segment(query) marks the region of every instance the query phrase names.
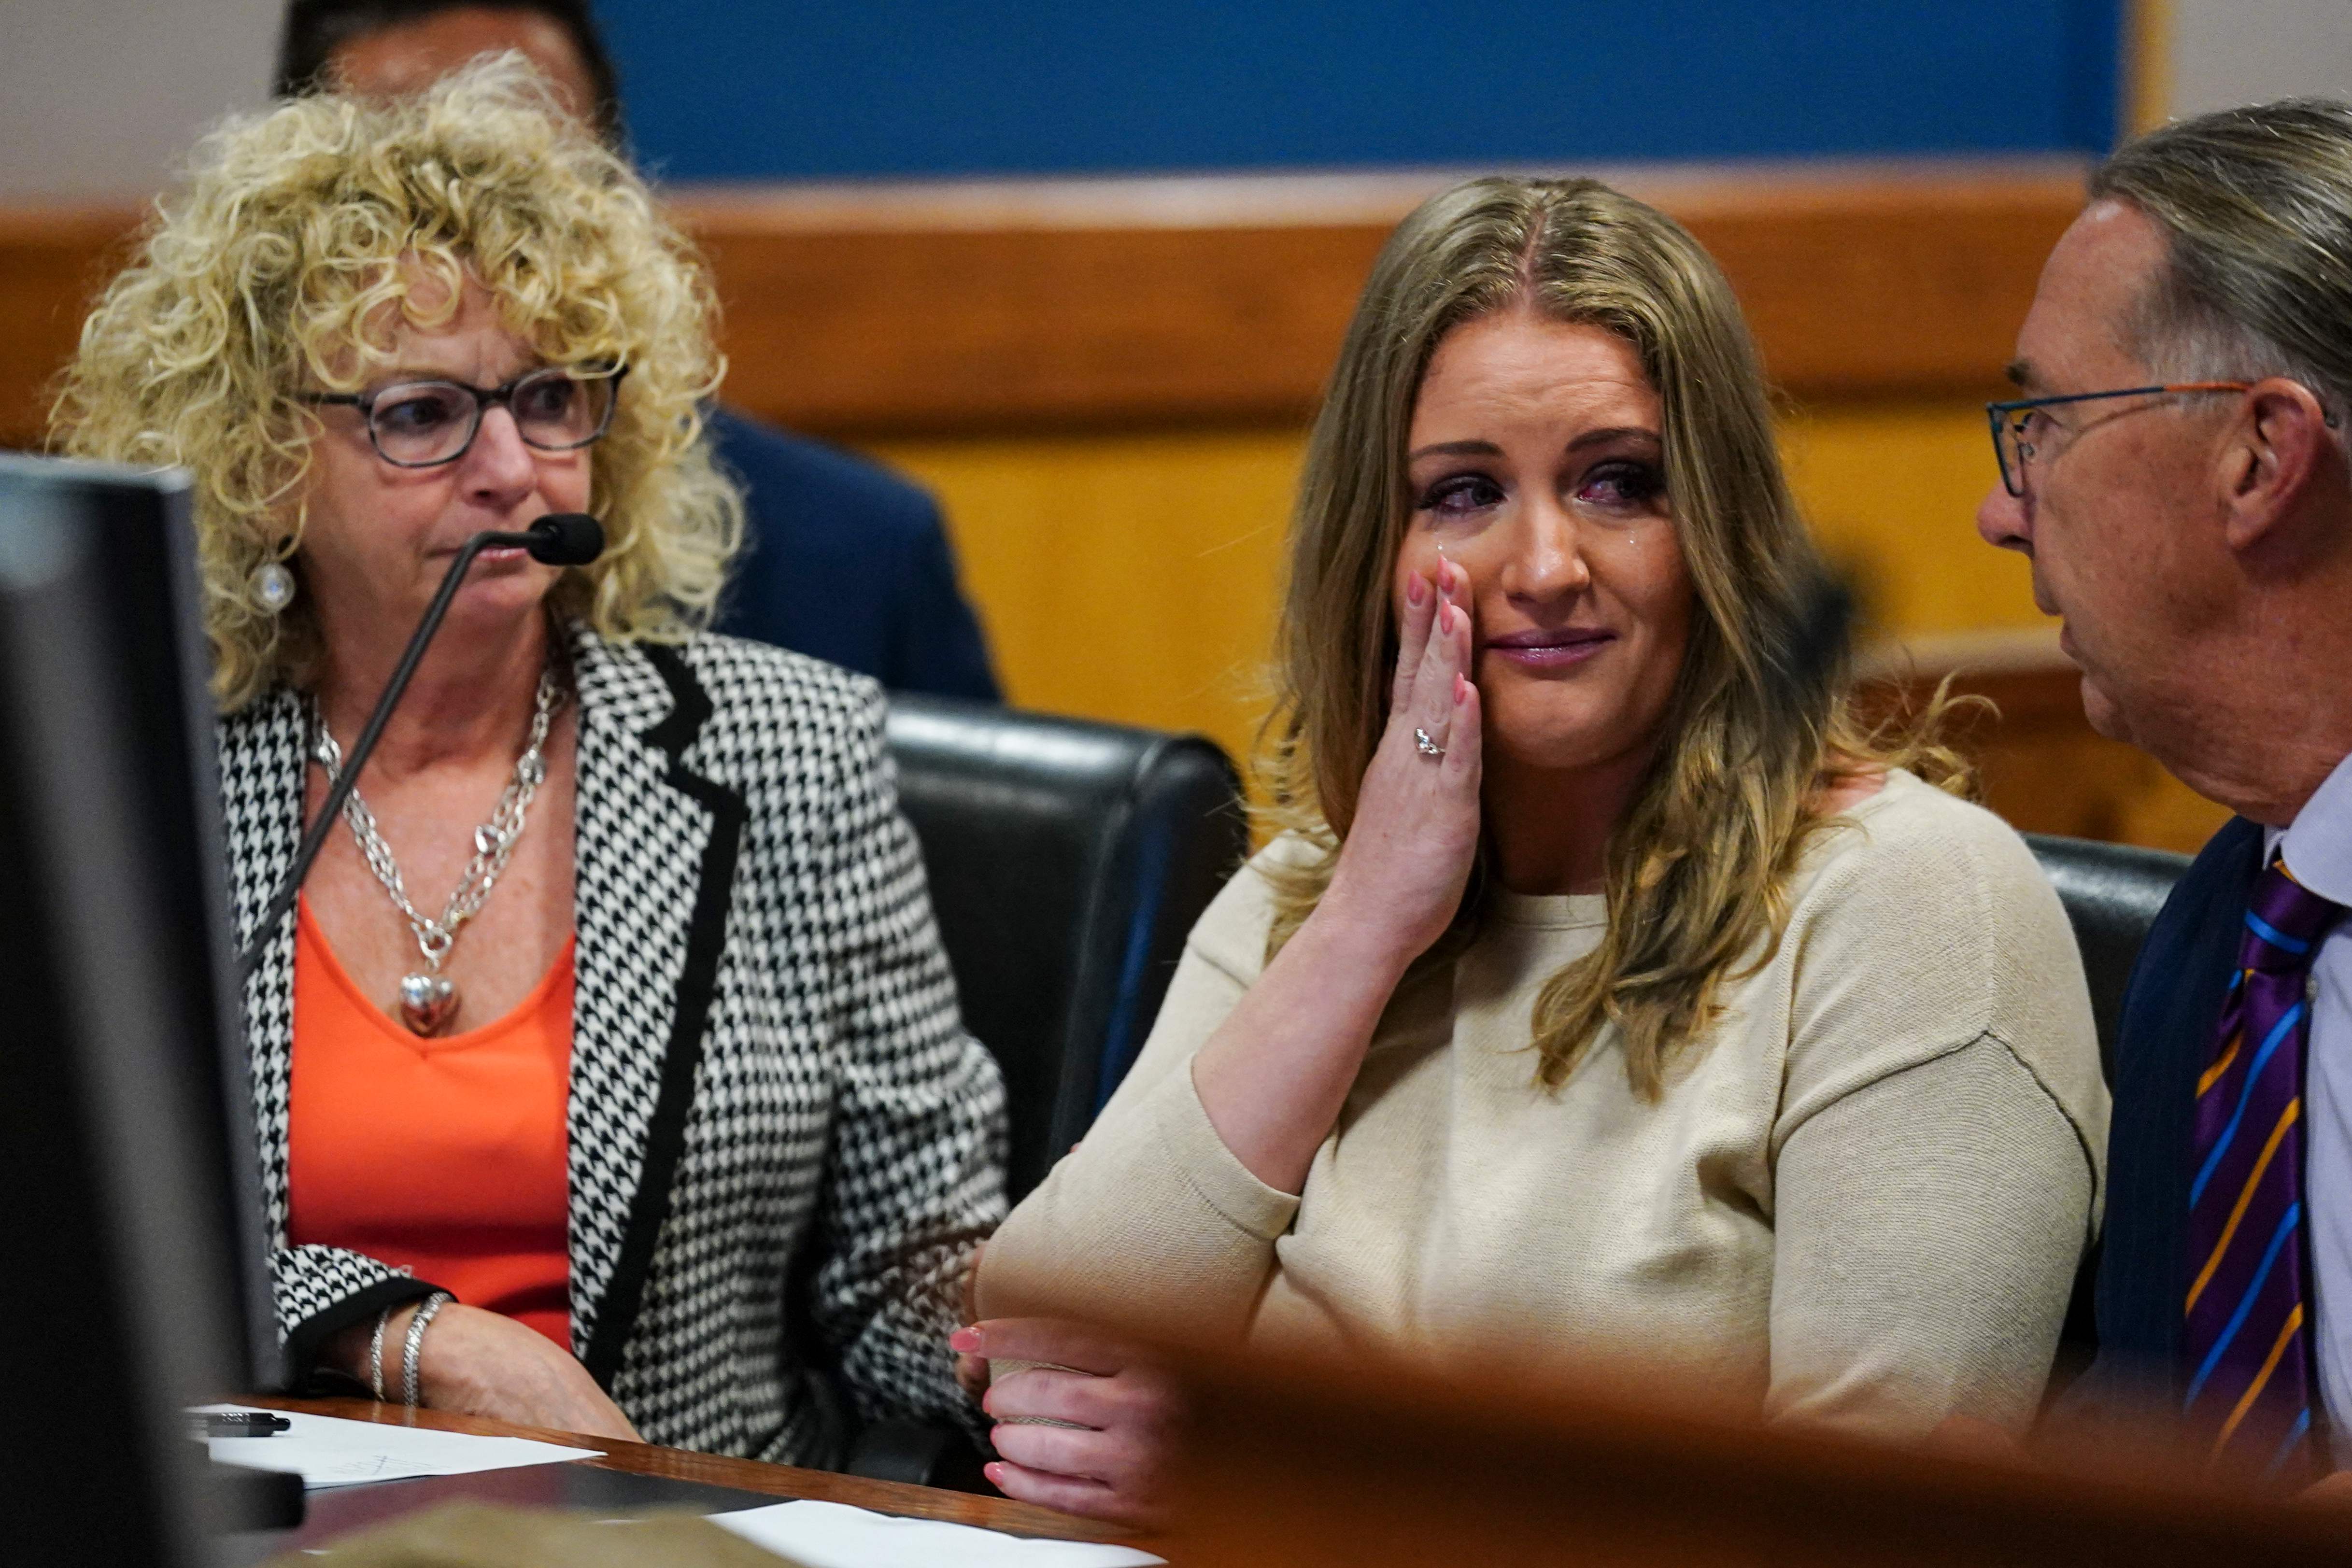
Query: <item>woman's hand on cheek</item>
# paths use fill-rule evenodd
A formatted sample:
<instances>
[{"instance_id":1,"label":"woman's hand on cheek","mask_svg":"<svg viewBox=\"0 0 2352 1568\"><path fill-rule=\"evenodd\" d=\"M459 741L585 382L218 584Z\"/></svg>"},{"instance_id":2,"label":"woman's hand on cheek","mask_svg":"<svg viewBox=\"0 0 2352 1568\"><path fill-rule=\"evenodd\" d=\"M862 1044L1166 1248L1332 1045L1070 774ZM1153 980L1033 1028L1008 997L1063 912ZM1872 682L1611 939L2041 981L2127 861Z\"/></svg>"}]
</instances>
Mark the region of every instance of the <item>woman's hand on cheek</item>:
<instances>
[{"instance_id":1,"label":"woman's hand on cheek","mask_svg":"<svg viewBox=\"0 0 2352 1568\"><path fill-rule=\"evenodd\" d=\"M1010 1497L1076 1514L1140 1526L1162 1522L1179 1410L1177 1385L1139 1347L1085 1325L1054 1318L1009 1318L986 1321L958 1332L950 1342L959 1354L982 1355L995 1363L1036 1364L998 1369L982 1406L996 1422L990 1437L1001 1458L986 1467L986 1477Z\"/></svg>"},{"instance_id":2,"label":"woman's hand on cheek","mask_svg":"<svg viewBox=\"0 0 2352 1568\"><path fill-rule=\"evenodd\" d=\"M1480 827L1481 708L1478 690L1469 678L1474 646L1466 574L1452 562L1441 562L1435 582L1417 571L1409 577L1387 723L1360 790L1357 809L1322 908L1339 908L1351 920L1380 922L1391 926L1406 958L1419 955L1444 931L1458 906L1476 851Z\"/></svg>"}]
</instances>

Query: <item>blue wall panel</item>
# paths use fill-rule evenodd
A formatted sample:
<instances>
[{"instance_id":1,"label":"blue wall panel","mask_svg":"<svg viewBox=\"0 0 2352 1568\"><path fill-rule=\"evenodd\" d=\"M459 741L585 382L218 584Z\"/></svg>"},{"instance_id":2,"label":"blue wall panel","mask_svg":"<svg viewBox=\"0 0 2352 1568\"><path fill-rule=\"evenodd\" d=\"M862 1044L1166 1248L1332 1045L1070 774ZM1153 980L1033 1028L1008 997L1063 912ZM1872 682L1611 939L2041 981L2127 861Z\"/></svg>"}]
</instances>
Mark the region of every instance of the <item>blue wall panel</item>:
<instances>
[{"instance_id":1,"label":"blue wall panel","mask_svg":"<svg viewBox=\"0 0 2352 1568\"><path fill-rule=\"evenodd\" d=\"M1948 0L1468 0L1451 5L1368 0L1348 5L1200 0L1183 5L903 0L824 5L728 0L601 0L641 155L668 179L695 180L1554 162L1633 159L2102 151L2116 135L2121 0L2014 0L1995 6Z\"/></svg>"}]
</instances>

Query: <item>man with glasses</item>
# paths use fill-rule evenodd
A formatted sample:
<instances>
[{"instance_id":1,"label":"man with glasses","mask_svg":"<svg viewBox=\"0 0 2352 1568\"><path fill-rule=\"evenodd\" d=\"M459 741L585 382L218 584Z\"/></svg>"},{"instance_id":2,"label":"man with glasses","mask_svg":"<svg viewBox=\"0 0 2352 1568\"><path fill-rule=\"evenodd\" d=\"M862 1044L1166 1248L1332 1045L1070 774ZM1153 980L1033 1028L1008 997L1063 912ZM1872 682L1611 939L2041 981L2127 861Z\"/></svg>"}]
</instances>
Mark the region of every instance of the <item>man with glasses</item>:
<instances>
[{"instance_id":1,"label":"man with glasses","mask_svg":"<svg viewBox=\"0 0 2352 1568\"><path fill-rule=\"evenodd\" d=\"M2200 793L2236 810L2175 891L2141 951L2118 1038L2098 1313L2101 1350L2090 1393L2154 1395L2221 1468L2294 1485L2332 1471L2330 1428L2352 1425L2352 486L2340 418L2352 404L2352 107L2308 99L2216 113L2173 124L2120 150L2093 177L2090 203L2049 257L2011 371L2022 398L1990 408L2000 476L1978 513L1983 538L2030 557L2037 603L2060 617L2094 728L2142 747Z\"/></svg>"}]
</instances>

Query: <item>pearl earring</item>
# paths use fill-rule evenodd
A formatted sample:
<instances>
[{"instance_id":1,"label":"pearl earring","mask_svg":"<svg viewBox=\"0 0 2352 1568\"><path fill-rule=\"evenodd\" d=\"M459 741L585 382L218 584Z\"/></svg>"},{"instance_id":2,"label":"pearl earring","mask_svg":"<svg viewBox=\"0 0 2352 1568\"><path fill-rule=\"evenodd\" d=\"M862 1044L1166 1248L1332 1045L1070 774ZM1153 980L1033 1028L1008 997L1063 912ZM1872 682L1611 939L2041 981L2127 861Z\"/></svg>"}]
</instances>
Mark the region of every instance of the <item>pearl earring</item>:
<instances>
[{"instance_id":1,"label":"pearl earring","mask_svg":"<svg viewBox=\"0 0 2352 1568\"><path fill-rule=\"evenodd\" d=\"M265 612L273 616L281 612L292 602L296 590L295 579L290 570L281 562L268 561L256 570L250 582L254 600Z\"/></svg>"}]
</instances>

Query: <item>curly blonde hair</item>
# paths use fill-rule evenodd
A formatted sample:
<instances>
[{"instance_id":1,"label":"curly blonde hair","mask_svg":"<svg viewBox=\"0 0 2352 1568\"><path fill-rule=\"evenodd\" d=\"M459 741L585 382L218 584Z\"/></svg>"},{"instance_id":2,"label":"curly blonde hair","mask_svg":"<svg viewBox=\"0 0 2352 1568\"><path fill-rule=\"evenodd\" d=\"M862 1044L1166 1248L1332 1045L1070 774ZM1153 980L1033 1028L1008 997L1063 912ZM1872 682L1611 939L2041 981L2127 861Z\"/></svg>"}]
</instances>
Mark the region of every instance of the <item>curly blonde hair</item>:
<instances>
[{"instance_id":1,"label":"curly blonde hair","mask_svg":"<svg viewBox=\"0 0 2352 1568\"><path fill-rule=\"evenodd\" d=\"M1465 322L1517 308L1606 329L1633 346L1662 405L1667 494L1695 599L1692 630L1655 758L1611 837L1604 873L1607 931L1595 951L1549 977L1530 1019L1538 1082L1557 1088L1607 1027L1619 1030L1631 1086L1646 1099L1660 1095L1675 1056L1714 1022L1722 982L1769 961L1790 918L1788 885L1809 842L1834 820L1818 809L1825 790L1853 771L1903 766L1958 794L1973 785L1968 765L1937 737L1948 705L1940 692L1922 715L1874 727L1858 719L1847 694L1844 649L1808 653L1822 569L1781 474L1760 367L1735 297L1712 258L1671 218L1595 181L1486 178L1440 193L1402 221L1374 264L1312 435L1293 522L1275 706L1267 726L1271 826L1302 840L1307 854L1265 866L1276 898L1268 956L1297 930L1327 888L1382 727L1397 642L1389 588L1410 509L1404 458L1412 407L1440 340ZM1475 935L1490 853L1484 850L1454 926L1424 961L1444 963Z\"/></svg>"},{"instance_id":2,"label":"curly blonde hair","mask_svg":"<svg viewBox=\"0 0 2352 1568\"><path fill-rule=\"evenodd\" d=\"M322 644L306 596L273 616L251 586L265 562L297 558L307 516L302 496L317 422L296 394L306 388L353 392L393 355L397 325L443 326L457 312L468 280L495 298L504 323L551 363L626 366L610 430L593 450L591 510L605 526L608 548L594 564L564 572L549 608L616 640L678 640L707 622L742 533L742 503L701 442L700 407L725 369L712 340L717 304L705 266L627 165L562 113L519 55L470 65L416 97L381 101L320 94L229 121L198 145L184 187L157 204L133 261L98 298L51 411L52 446L77 455L191 469L215 699L230 712L280 681L301 686L312 678Z\"/></svg>"}]
</instances>

